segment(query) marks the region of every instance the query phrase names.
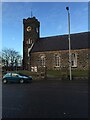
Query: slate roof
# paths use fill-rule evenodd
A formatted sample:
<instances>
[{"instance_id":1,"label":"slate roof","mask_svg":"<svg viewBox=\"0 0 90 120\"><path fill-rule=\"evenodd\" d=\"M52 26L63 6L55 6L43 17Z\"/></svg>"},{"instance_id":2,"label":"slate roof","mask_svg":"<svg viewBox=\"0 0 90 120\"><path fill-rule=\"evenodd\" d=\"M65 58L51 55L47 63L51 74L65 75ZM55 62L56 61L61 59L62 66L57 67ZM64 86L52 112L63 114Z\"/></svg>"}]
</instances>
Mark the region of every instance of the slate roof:
<instances>
[{"instance_id":1,"label":"slate roof","mask_svg":"<svg viewBox=\"0 0 90 120\"><path fill-rule=\"evenodd\" d=\"M59 35L61 36L57 36L47 37L41 38L36 42L31 51L32 52L38 52L51 51L64 50L68 50L68 35ZM88 34L90 34L90 32L85 32L81 33L71 34L71 49L75 50L76 49L84 49L88 48Z\"/></svg>"}]
</instances>

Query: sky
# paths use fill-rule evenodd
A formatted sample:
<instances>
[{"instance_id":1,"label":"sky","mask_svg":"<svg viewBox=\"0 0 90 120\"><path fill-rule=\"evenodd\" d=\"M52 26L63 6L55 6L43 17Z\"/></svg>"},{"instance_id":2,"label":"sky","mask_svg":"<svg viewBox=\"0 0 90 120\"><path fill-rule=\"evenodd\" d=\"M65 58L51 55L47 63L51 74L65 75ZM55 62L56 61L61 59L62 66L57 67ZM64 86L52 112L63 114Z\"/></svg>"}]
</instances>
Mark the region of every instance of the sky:
<instances>
[{"instance_id":1,"label":"sky","mask_svg":"<svg viewBox=\"0 0 90 120\"><path fill-rule=\"evenodd\" d=\"M7 48L12 48L17 51L22 55L23 55L23 19L25 18L31 17L31 10L34 17L35 16L40 22L40 37L44 37L61 35L68 34L68 15L66 9L67 5L70 9L70 30L71 35L73 33L85 32L88 31L88 2L2 2L2 49Z\"/></svg>"}]
</instances>

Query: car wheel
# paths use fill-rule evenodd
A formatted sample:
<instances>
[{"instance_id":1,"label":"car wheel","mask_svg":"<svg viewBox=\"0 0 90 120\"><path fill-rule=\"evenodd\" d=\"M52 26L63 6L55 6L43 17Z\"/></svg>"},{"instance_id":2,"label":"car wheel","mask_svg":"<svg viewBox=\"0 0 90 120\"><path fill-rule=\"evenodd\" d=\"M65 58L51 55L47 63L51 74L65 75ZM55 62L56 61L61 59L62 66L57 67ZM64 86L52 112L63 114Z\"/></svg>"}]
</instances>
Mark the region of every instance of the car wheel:
<instances>
[{"instance_id":1,"label":"car wheel","mask_svg":"<svg viewBox=\"0 0 90 120\"><path fill-rule=\"evenodd\" d=\"M7 82L6 78L5 80L4 78L3 83L6 84Z\"/></svg>"},{"instance_id":2,"label":"car wheel","mask_svg":"<svg viewBox=\"0 0 90 120\"><path fill-rule=\"evenodd\" d=\"M20 83L24 83L24 80L22 79L20 79Z\"/></svg>"}]
</instances>

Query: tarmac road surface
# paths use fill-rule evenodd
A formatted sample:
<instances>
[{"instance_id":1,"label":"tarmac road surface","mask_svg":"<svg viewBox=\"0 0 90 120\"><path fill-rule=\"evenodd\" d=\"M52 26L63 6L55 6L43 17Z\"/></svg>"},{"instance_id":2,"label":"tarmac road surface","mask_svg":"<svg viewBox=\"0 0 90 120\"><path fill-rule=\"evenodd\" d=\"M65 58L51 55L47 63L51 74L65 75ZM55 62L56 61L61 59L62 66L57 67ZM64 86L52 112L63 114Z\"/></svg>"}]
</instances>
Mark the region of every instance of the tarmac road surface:
<instances>
[{"instance_id":1,"label":"tarmac road surface","mask_svg":"<svg viewBox=\"0 0 90 120\"><path fill-rule=\"evenodd\" d=\"M69 81L51 80L40 80L36 81L32 81L32 83L28 83L20 84L16 83L4 84L2 86L2 98L3 102L2 107L2 117L5 118L88 118L88 82L84 80Z\"/></svg>"},{"instance_id":2,"label":"tarmac road surface","mask_svg":"<svg viewBox=\"0 0 90 120\"><path fill-rule=\"evenodd\" d=\"M2 116L2 86L1 77L0 79L0 120L1 120Z\"/></svg>"}]
</instances>

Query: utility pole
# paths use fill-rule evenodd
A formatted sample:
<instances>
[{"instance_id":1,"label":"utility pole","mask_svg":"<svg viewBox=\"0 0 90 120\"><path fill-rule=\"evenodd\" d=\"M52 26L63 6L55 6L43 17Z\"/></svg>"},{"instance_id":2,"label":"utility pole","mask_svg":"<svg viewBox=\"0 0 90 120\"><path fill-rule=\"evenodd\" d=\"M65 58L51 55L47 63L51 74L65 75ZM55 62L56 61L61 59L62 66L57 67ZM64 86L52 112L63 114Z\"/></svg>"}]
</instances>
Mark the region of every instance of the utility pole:
<instances>
[{"instance_id":1,"label":"utility pole","mask_svg":"<svg viewBox=\"0 0 90 120\"><path fill-rule=\"evenodd\" d=\"M68 13L68 29L69 35L68 33L69 46L69 70L70 76L70 80L72 80L71 65L71 46L70 33L70 16L69 7L66 7L66 9Z\"/></svg>"}]
</instances>

